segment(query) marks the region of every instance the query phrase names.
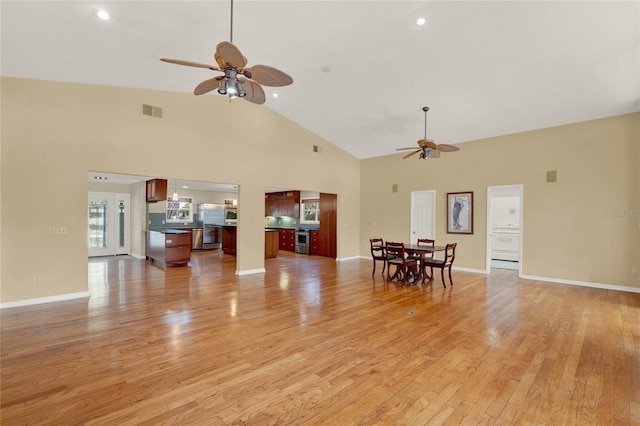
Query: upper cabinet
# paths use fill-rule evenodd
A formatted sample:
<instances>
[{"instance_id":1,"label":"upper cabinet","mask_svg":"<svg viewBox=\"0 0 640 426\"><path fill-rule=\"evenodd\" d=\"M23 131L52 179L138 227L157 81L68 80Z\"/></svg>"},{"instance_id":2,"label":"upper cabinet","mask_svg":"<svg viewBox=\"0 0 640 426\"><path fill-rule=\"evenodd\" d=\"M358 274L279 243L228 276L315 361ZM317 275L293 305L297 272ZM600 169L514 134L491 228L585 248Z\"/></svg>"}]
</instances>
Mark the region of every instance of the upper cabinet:
<instances>
[{"instance_id":1,"label":"upper cabinet","mask_svg":"<svg viewBox=\"0 0 640 426\"><path fill-rule=\"evenodd\" d=\"M284 192L278 192L265 194L265 216L272 216L279 217L284 216L300 218L300 191L286 191Z\"/></svg>"},{"instance_id":2,"label":"upper cabinet","mask_svg":"<svg viewBox=\"0 0 640 426\"><path fill-rule=\"evenodd\" d=\"M167 179L152 179L146 181L146 203L152 203L160 201L166 201L167 197Z\"/></svg>"}]
</instances>

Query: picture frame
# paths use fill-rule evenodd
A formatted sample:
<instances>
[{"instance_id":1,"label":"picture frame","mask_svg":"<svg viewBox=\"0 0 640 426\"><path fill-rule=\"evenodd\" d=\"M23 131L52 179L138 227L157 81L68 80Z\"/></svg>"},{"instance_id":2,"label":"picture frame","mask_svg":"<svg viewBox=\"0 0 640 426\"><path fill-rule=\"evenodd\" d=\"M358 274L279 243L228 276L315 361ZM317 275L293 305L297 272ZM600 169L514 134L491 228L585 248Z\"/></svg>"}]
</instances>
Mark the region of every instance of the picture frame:
<instances>
[{"instance_id":1,"label":"picture frame","mask_svg":"<svg viewBox=\"0 0 640 426\"><path fill-rule=\"evenodd\" d=\"M469 192L459 192L447 193L447 233L454 234L473 234L473 191Z\"/></svg>"}]
</instances>

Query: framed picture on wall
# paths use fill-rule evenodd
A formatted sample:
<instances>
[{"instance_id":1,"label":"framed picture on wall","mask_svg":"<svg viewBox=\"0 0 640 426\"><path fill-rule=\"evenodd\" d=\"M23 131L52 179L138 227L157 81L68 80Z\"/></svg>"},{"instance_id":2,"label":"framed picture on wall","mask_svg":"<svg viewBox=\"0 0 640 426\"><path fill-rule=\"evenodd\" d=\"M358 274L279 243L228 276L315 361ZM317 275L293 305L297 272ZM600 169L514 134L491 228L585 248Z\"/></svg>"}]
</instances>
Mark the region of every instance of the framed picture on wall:
<instances>
[{"instance_id":1,"label":"framed picture on wall","mask_svg":"<svg viewBox=\"0 0 640 426\"><path fill-rule=\"evenodd\" d=\"M473 192L457 192L453 193L447 193L447 233L462 234L473 234Z\"/></svg>"}]
</instances>

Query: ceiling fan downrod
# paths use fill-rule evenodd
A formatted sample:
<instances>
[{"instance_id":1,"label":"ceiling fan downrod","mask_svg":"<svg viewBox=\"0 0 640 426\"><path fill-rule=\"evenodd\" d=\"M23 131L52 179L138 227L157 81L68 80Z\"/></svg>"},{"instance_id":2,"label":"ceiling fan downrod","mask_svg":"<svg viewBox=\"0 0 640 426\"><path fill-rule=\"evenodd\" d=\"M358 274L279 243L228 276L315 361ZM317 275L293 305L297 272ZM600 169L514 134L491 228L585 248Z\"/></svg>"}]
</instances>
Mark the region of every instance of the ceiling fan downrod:
<instances>
[{"instance_id":1,"label":"ceiling fan downrod","mask_svg":"<svg viewBox=\"0 0 640 426\"><path fill-rule=\"evenodd\" d=\"M233 0L230 0L230 42L233 43Z\"/></svg>"}]
</instances>

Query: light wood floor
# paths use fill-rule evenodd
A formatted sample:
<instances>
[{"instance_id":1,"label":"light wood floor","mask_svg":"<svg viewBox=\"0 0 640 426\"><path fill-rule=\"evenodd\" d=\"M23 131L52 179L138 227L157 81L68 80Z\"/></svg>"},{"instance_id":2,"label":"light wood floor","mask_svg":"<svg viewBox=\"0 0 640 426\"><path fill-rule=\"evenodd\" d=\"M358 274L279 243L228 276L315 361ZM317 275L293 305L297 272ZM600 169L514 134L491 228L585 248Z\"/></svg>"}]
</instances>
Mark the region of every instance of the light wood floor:
<instances>
[{"instance_id":1,"label":"light wood floor","mask_svg":"<svg viewBox=\"0 0 640 426\"><path fill-rule=\"evenodd\" d=\"M520 280L514 271L496 270L489 276L454 271L454 288L443 289L439 279L432 285L405 287L383 281L379 272L372 280L370 260L335 261L313 256L286 254L266 261L267 273L236 277L234 258L211 252L194 254L192 267L162 269L137 259L122 257L89 260L90 299L2 310L1 387L1 425L87 424L284 425L567 424L640 424L640 295L636 294Z\"/></svg>"}]
</instances>

